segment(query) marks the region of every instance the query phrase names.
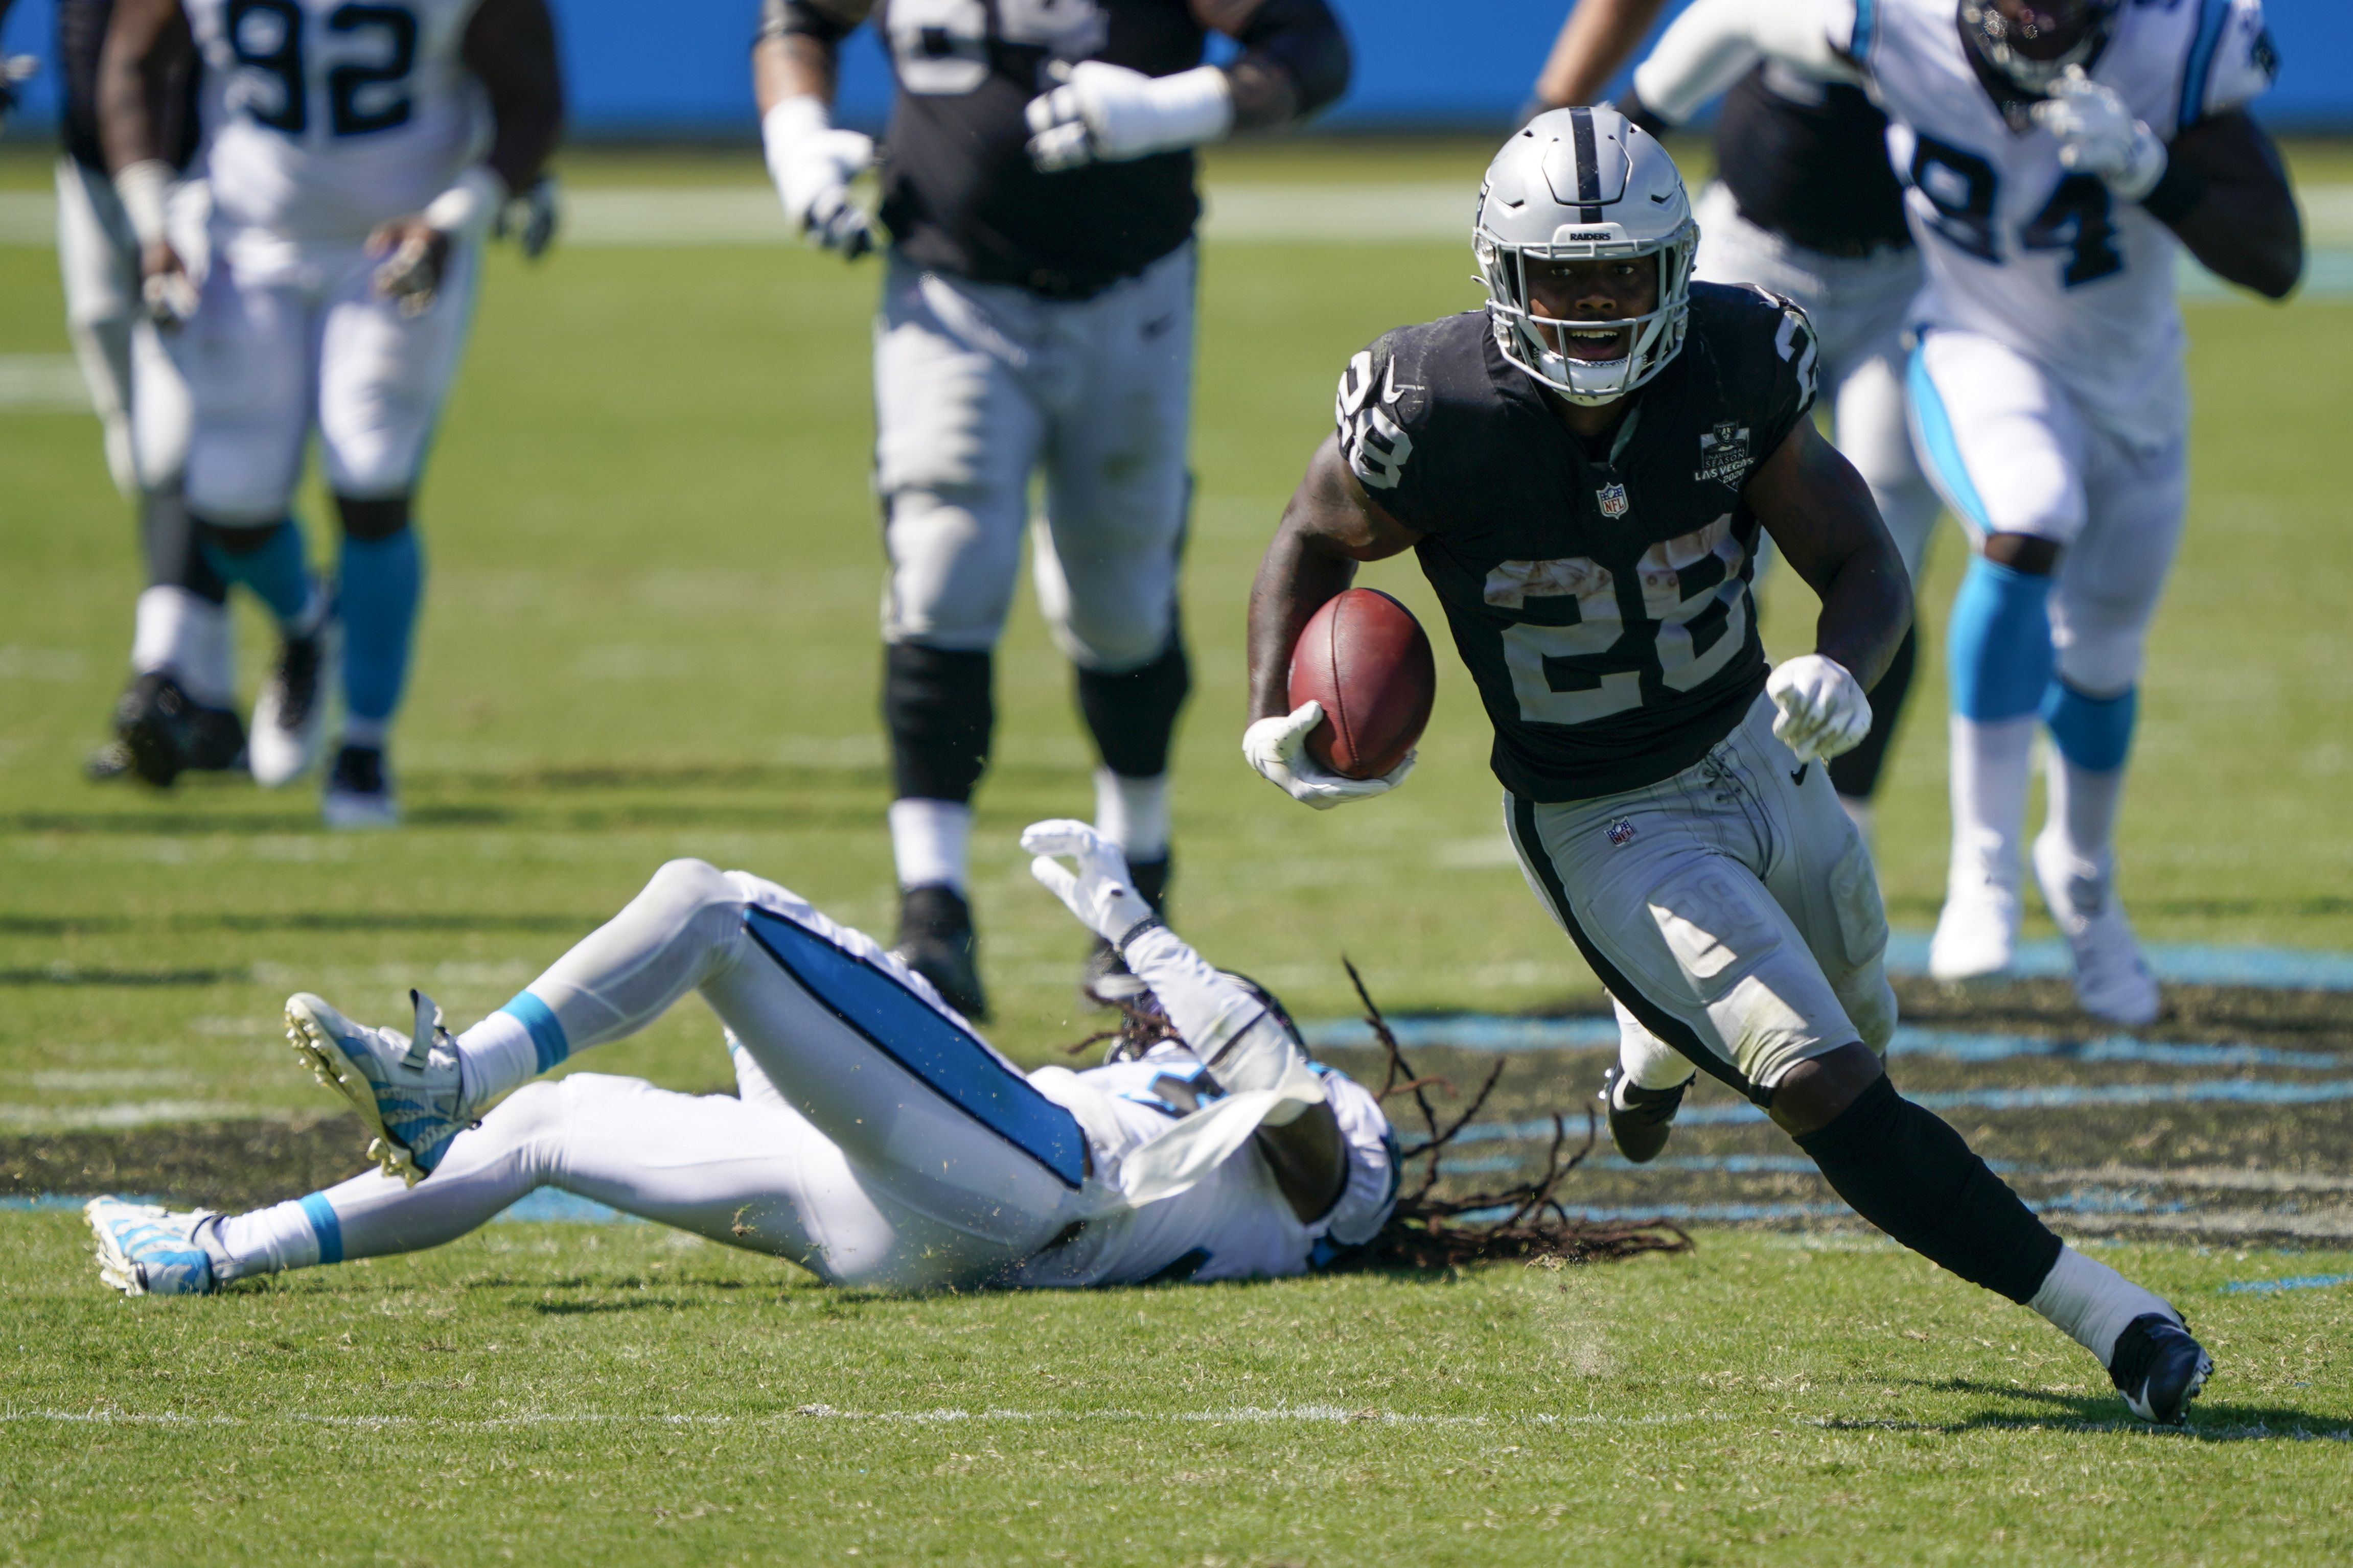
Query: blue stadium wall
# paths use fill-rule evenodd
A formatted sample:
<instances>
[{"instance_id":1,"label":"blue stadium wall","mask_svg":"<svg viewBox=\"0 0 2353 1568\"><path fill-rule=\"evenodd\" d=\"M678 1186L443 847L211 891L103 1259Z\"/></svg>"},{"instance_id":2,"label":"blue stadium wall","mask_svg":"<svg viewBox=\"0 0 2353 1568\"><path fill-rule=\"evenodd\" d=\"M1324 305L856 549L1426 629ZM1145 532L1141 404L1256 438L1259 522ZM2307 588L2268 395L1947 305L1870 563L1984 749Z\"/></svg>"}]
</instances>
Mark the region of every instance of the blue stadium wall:
<instances>
[{"instance_id":1,"label":"blue stadium wall","mask_svg":"<svg viewBox=\"0 0 2353 1568\"><path fill-rule=\"evenodd\" d=\"M551 0L561 29L572 93L575 133L598 139L749 136L753 116L744 57L759 0ZM1357 66L1351 94L1321 123L1332 129L1498 129L1522 102L1568 0L1335 0L1355 44ZM2282 128L2353 132L2353 0L2270 0L2267 8L2284 61L2281 81L2263 112ZM846 58L842 89L844 119L878 125L889 107L886 67L870 32L860 33ZM5 29L6 52L49 55L54 0L18 0ZM53 73L35 80L13 130L18 136L45 134L55 116Z\"/></svg>"}]
</instances>

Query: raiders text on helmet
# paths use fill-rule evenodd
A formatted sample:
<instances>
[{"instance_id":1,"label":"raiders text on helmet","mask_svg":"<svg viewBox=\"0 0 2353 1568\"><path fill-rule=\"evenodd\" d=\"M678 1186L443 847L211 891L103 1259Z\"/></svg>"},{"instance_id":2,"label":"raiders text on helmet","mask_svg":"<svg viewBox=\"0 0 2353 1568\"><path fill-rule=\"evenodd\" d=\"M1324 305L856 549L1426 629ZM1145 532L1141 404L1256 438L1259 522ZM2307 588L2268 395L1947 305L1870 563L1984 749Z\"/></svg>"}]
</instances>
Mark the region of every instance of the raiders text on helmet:
<instances>
[{"instance_id":1,"label":"raiders text on helmet","mask_svg":"<svg viewBox=\"0 0 2353 1568\"><path fill-rule=\"evenodd\" d=\"M1643 384L1672 360L1683 345L1688 316L1692 266L1698 233L1679 173L1662 144L1610 108L1556 110L1537 117L1509 141L1490 165L1480 195L1474 242L1497 342L1506 359L1552 389L1580 404L1604 404ZM1527 283L1528 263L1621 258L1655 258L1658 270L1657 305L1648 313L1621 321L1561 321L1535 314ZM1568 353L1566 332L1600 327L1630 328L1629 354L1611 361L1584 361Z\"/></svg>"}]
</instances>

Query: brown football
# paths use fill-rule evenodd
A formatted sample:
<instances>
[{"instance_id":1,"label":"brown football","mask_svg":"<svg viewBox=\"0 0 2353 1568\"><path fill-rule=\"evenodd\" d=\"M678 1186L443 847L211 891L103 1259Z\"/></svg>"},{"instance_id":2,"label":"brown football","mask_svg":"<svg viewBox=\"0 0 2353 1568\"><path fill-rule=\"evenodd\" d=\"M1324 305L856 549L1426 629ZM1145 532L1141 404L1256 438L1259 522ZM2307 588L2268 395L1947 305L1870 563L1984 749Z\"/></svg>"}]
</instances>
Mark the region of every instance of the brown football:
<instances>
[{"instance_id":1,"label":"brown football","mask_svg":"<svg viewBox=\"0 0 2353 1568\"><path fill-rule=\"evenodd\" d=\"M1412 614L1400 602L1377 590L1352 587L1324 605L1307 623L1293 649L1287 692L1293 710L1311 700L1321 702L1325 719L1307 736L1306 750L1317 763L1352 779L1376 778L1396 768L1419 740L1432 712L1436 676L1431 643Z\"/></svg>"}]
</instances>

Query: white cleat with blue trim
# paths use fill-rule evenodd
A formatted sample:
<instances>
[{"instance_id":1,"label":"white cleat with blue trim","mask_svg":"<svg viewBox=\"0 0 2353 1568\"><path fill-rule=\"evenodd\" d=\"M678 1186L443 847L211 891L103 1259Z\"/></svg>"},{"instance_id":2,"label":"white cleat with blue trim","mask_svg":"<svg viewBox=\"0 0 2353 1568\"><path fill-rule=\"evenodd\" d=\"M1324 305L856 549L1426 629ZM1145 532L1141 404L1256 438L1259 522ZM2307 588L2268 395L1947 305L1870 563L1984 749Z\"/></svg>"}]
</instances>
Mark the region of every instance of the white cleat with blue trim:
<instances>
[{"instance_id":1,"label":"white cleat with blue trim","mask_svg":"<svg viewBox=\"0 0 2353 1568\"><path fill-rule=\"evenodd\" d=\"M216 1289L211 1257L194 1235L199 1226L219 1217L216 1211L171 1212L159 1205L138 1204L113 1197L98 1197L85 1205L84 1214L95 1237L97 1260L102 1281L132 1296L210 1293Z\"/></svg>"},{"instance_id":2,"label":"white cleat with blue trim","mask_svg":"<svg viewBox=\"0 0 2353 1568\"><path fill-rule=\"evenodd\" d=\"M1930 942L1929 968L1932 978L1950 984L1993 980L2008 973L2013 965L2021 910L2015 868L1998 868L1978 853L1956 852L1950 868L1947 898Z\"/></svg>"},{"instance_id":3,"label":"white cleat with blue trim","mask_svg":"<svg viewBox=\"0 0 2353 1568\"><path fill-rule=\"evenodd\" d=\"M411 990L417 1022L414 1035L355 1024L315 994L296 994L284 1008L289 1042L322 1084L343 1095L359 1113L373 1136L367 1153L385 1173L413 1185L436 1167L451 1139L472 1123L461 1115L462 1088L459 1056L433 999Z\"/></svg>"}]
</instances>

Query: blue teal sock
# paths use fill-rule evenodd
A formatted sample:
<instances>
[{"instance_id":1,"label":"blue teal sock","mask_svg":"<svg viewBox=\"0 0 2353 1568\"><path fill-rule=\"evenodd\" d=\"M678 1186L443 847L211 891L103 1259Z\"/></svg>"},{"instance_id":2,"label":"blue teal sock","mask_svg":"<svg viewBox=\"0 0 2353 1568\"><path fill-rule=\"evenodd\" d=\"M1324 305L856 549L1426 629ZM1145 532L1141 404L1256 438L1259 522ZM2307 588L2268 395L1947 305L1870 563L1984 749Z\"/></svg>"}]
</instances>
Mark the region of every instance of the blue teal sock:
<instances>
[{"instance_id":1,"label":"blue teal sock","mask_svg":"<svg viewBox=\"0 0 2353 1568\"><path fill-rule=\"evenodd\" d=\"M407 527L376 540L343 539L337 607L343 629L343 676L347 710L354 731L378 743L399 701L407 671L423 576L420 549L414 528Z\"/></svg>"},{"instance_id":2,"label":"blue teal sock","mask_svg":"<svg viewBox=\"0 0 2353 1568\"><path fill-rule=\"evenodd\" d=\"M312 585L301 533L290 519L276 525L261 547L239 554L221 547L210 528L205 530L201 547L205 559L224 580L245 585L265 603L282 626L294 626L311 605Z\"/></svg>"},{"instance_id":3,"label":"blue teal sock","mask_svg":"<svg viewBox=\"0 0 2353 1568\"><path fill-rule=\"evenodd\" d=\"M2053 657L2047 603L2052 582L2049 575L2027 574L1979 558L1973 559L1953 605L1947 639L1947 674L1952 711L1961 717L1983 723L2031 716L2040 710L2052 679Z\"/></svg>"},{"instance_id":4,"label":"blue teal sock","mask_svg":"<svg viewBox=\"0 0 2353 1568\"><path fill-rule=\"evenodd\" d=\"M2072 765L2090 772L2105 773L2124 766L2137 720L2137 685L2109 698L2094 698L2080 691L2060 678L2051 680L2041 712L2057 750Z\"/></svg>"}]
</instances>

